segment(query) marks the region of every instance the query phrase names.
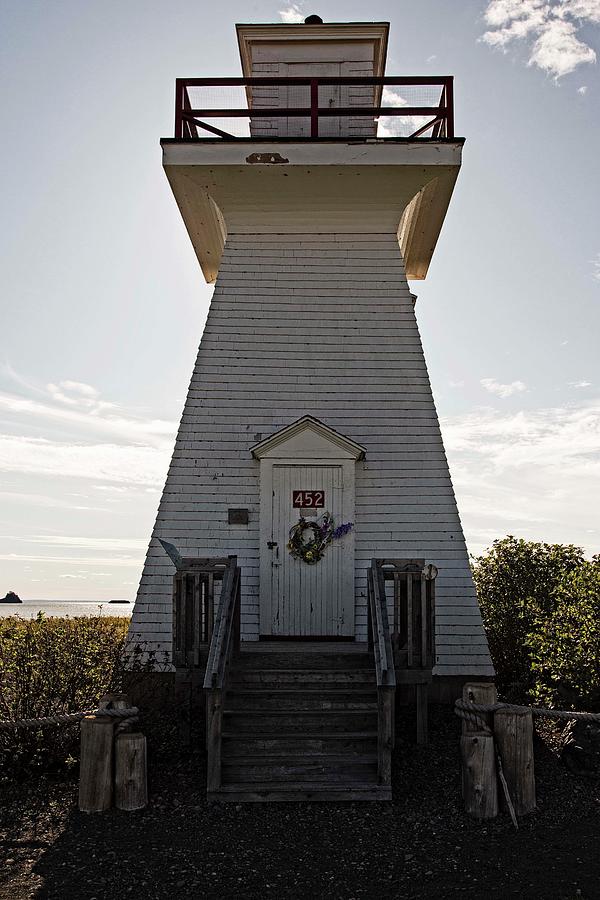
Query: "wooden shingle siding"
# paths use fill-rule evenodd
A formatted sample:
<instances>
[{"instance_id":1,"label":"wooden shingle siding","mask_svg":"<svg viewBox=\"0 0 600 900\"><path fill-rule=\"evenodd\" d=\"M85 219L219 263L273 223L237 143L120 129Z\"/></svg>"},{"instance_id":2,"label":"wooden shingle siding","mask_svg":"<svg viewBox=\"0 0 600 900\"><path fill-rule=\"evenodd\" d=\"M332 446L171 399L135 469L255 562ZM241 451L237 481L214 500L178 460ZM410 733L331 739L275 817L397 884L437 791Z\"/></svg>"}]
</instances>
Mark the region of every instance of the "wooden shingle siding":
<instances>
[{"instance_id":1,"label":"wooden shingle siding","mask_svg":"<svg viewBox=\"0 0 600 900\"><path fill-rule=\"evenodd\" d=\"M356 464L356 638L366 639L366 572L372 557L425 558L439 567L436 589L437 674L488 675L492 670L412 303L395 234L262 234L258 228L241 234L228 222L229 234L140 585L131 630L155 649L170 651L172 566L155 538L160 537L175 544L183 556L237 555L242 571L242 635L245 640L258 639L259 507L259 463L251 458L249 447L306 414L311 415L368 449L365 460ZM230 506L249 509L249 526L229 525L227 511Z\"/></svg>"}]
</instances>

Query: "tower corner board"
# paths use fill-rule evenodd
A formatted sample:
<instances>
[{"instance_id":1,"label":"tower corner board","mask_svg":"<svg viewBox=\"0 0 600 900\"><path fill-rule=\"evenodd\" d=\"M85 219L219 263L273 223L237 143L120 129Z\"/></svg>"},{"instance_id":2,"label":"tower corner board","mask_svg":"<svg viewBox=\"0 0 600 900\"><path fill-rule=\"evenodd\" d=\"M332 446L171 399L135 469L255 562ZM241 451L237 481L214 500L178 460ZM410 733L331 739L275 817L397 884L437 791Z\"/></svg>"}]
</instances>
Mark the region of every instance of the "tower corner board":
<instances>
[{"instance_id":1,"label":"tower corner board","mask_svg":"<svg viewBox=\"0 0 600 900\"><path fill-rule=\"evenodd\" d=\"M385 658L414 673L393 681L423 685L433 678L487 678L493 674L408 282L426 276L460 170L463 139L455 137L452 77L385 75L389 23L324 23L312 20L298 25L237 25L242 76L176 80L175 136L162 139L164 168L206 280L215 286L135 604L131 630L152 649L166 652L176 666L215 666L211 691L226 674L231 647L292 642L299 653L319 642L374 648L379 690L392 690ZM387 764L379 746L379 766Z\"/></svg>"}]
</instances>

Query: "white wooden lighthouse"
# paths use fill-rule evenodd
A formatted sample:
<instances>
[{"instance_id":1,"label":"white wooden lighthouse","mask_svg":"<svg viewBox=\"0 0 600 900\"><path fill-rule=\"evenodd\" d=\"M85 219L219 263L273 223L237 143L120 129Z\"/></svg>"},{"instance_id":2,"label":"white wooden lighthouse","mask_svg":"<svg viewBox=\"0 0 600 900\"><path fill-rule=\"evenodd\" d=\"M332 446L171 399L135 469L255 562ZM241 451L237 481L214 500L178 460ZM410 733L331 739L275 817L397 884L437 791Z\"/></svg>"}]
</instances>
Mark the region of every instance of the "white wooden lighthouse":
<instances>
[{"instance_id":1,"label":"white wooden lighthouse","mask_svg":"<svg viewBox=\"0 0 600 900\"><path fill-rule=\"evenodd\" d=\"M394 685L429 686L433 697L458 695L459 682L493 675L407 279L425 278L460 166L463 139L453 137L452 78L384 78L388 23L325 24L311 16L304 25L237 25L243 78L178 80L175 138L162 140L164 167L206 280L216 284L136 600L131 631L156 650L168 652L176 668L201 668L208 696L209 792L224 799L388 797ZM317 754L302 776L277 779L283 758L297 774L310 753ZM351 683L367 694L364 707L346 701ZM345 769L339 740L351 755ZM268 696L252 695L257 683ZM378 691L372 708L368 690Z\"/></svg>"}]
</instances>

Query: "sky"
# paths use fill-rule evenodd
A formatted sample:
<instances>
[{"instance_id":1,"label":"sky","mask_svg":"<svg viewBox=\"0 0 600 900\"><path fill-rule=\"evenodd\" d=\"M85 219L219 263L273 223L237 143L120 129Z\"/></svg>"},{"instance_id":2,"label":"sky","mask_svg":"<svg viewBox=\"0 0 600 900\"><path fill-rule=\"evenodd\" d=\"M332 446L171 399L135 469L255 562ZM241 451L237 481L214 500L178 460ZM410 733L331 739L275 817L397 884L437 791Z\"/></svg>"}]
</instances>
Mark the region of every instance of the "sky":
<instances>
[{"instance_id":1,"label":"sky","mask_svg":"<svg viewBox=\"0 0 600 900\"><path fill-rule=\"evenodd\" d=\"M457 134L466 137L462 169L426 282L414 282L417 314L468 547L476 555L505 534L582 546L589 555L600 551L600 77L600 0L420 0L414 3L370 2L222 2L217 6L195 0L0 0L0 111L3 139L0 143L0 594L13 589L24 599L134 599L212 289L204 281L161 166L159 138L172 136L175 77L239 75L234 23L296 21L315 11L327 22L373 20L391 22L387 75L454 74Z\"/></svg>"}]
</instances>

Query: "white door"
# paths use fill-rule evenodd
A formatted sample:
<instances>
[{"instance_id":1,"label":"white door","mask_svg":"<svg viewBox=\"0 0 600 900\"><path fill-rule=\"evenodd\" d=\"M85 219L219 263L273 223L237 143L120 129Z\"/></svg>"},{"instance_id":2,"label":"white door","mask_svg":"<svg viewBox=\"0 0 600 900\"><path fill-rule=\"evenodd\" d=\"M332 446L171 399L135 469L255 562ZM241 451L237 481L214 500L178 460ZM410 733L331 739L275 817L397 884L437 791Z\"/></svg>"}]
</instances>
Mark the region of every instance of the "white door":
<instances>
[{"instance_id":1,"label":"white door","mask_svg":"<svg viewBox=\"0 0 600 900\"><path fill-rule=\"evenodd\" d=\"M261 618L261 632L264 636L281 637L342 637L354 635L354 538L353 531L328 545L320 561L312 565L292 556L287 547L291 528L303 514L310 521L318 521L326 510L332 515L337 526L344 523L351 510L350 485L344 492L344 465L312 465L274 464L272 475L272 494L269 550L271 559L269 584L263 586L266 595ZM324 505L313 512L293 506L300 491L322 493Z\"/></svg>"}]
</instances>

